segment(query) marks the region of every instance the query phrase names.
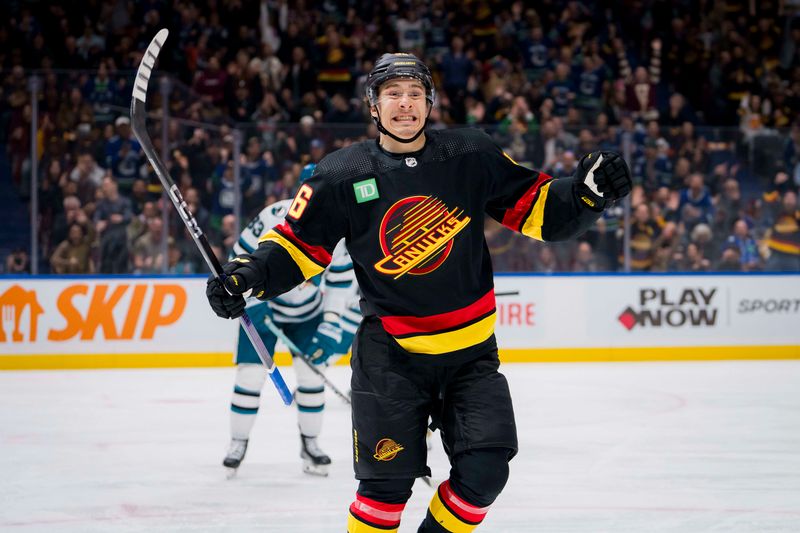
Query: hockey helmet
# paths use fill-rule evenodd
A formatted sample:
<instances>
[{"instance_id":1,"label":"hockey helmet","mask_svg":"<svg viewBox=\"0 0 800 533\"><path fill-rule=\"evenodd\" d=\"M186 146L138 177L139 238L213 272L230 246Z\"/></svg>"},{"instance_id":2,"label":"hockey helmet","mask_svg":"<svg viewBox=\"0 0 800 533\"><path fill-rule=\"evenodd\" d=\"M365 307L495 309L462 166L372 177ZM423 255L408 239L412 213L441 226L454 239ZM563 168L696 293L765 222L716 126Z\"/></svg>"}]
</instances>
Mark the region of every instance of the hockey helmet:
<instances>
[{"instance_id":1,"label":"hockey helmet","mask_svg":"<svg viewBox=\"0 0 800 533\"><path fill-rule=\"evenodd\" d=\"M377 105L380 86L391 79L402 78L416 79L422 83L425 89L427 102L432 106L435 99L435 90L429 68L418 58L412 54L406 53L384 53L376 62L373 68L368 75L366 86L366 96L370 106Z\"/></svg>"},{"instance_id":2,"label":"hockey helmet","mask_svg":"<svg viewBox=\"0 0 800 533\"><path fill-rule=\"evenodd\" d=\"M313 174L316 167L316 163L310 163L305 165L302 170L298 180L299 184L303 183L313 176Z\"/></svg>"}]
</instances>

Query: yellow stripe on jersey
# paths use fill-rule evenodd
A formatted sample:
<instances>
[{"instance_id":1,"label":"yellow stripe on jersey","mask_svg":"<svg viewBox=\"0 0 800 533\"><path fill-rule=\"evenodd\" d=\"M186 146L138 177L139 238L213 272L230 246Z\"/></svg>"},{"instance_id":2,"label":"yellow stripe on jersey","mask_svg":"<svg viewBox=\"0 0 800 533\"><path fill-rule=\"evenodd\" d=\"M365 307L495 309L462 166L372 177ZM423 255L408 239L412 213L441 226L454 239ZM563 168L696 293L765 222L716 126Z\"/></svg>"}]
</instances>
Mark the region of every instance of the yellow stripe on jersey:
<instances>
[{"instance_id":1,"label":"yellow stripe on jersey","mask_svg":"<svg viewBox=\"0 0 800 533\"><path fill-rule=\"evenodd\" d=\"M530 215L525 221L521 229L522 233L537 240L542 241L542 229L545 207L550 186L552 181L541 187Z\"/></svg>"},{"instance_id":2,"label":"yellow stripe on jersey","mask_svg":"<svg viewBox=\"0 0 800 533\"><path fill-rule=\"evenodd\" d=\"M398 528L387 529L375 527L358 520L352 513L348 513L347 533L397 533Z\"/></svg>"},{"instance_id":3,"label":"yellow stripe on jersey","mask_svg":"<svg viewBox=\"0 0 800 533\"><path fill-rule=\"evenodd\" d=\"M274 242L286 250L300 269L305 279L309 279L314 276L324 271L324 267L311 260L300 248L274 230L271 230L259 239L259 243L267 241Z\"/></svg>"},{"instance_id":4,"label":"yellow stripe on jersey","mask_svg":"<svg viewBox=\"0 0 800 533\"><path fill-rule=\"evenodd\" d=\"M420 335L395 339L405 350L413 353L432 354L442 354L466 348L484 341L492 335L496 319L496 312L477 322L463 328L443 333L430 335Z\"/></svg>"},{"instance_id":5,"label":"yellow stripe on jersey","mask_svg":"<svg viewBox=\"0 0 800 533\"><path fill-rule=\"evenodd\" d=\"M438 489L434 494L429 505L429 510L434 519L448 532L459 533L470 533L478 526L473 524L469 524L463 521L451 512L443 503L439 495Z\"/></svg>"}]
</instances>

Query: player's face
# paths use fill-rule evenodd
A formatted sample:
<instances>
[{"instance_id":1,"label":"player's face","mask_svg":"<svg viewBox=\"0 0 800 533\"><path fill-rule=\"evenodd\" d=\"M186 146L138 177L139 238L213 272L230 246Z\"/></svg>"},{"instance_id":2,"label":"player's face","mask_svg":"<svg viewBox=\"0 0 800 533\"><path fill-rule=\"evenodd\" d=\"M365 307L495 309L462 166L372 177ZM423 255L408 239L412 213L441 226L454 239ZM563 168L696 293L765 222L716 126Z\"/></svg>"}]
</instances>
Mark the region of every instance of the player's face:
<instances>
[{"instance_id":1,"label":"player's face","mask_svg":"<svg viewBox=\"0 0 800 533\"><path fill-rule=\"evenodd\" d=\"M422 128L427 112L427 104L425 88L419 81L407 79L395 79L387 82L380 88L377 107L380 114L381 123L391 133L401 138L411 138Z\"/></svg>"}]
</instances>

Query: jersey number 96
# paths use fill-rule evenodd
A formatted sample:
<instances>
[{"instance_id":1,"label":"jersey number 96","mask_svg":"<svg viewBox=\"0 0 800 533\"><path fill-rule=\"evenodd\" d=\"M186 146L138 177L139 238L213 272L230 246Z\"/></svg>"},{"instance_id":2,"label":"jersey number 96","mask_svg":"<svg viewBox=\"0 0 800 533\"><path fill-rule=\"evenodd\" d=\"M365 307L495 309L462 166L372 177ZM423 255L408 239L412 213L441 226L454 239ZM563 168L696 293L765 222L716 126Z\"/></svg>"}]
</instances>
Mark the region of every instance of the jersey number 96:
<instances>
[{"instance_id":1,"label":"jersey number 96","mask_svg":"<svg viewBox=\"0 0 800 533\"><path fill-rule=\"evenodd\" d=\"M299 219L302 215L313 193L311 187L304 183L300 188L295 198L288 211L288 215L295 219Z\"/></svg>"}]
</instances>

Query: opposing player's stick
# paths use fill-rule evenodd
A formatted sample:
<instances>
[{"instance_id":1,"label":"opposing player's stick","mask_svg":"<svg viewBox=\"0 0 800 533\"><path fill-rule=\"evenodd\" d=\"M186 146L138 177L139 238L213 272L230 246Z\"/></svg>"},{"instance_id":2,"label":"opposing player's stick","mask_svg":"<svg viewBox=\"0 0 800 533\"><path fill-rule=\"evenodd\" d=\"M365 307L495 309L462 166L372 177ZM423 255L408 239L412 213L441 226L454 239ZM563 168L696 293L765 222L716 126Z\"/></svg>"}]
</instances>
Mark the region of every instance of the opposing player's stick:
<instances>
[{"instance_id":1,"label":"opposing player's stick","mask_svg":"<svg viewBox=\"0 0 800 533\"><path fill-rule=\"evenodd\" d=\"M349 405L351 405L351 399L334 385L317 366L310 359L306 354L302 352L299 348L272 320L268 315L264 319L264 323L276 337L284 343L295 356L303 361L308 367L311 370L320 377L323 382L339 397Z\"/></svg>"},{"instance_id":2,"label":"opposing player's stick","mask_svg":"<svg viewBox=\"0 0 800 533\"><path fill-rule=\"evenodd\" d=\"M189 209L180 192L157 153L147 132L145 103L149 81L159 53L169 33L167 29L161 29L151 41L145 52L135 78L131 106L131 122L133 131L155 171L162 185L166 190L174 206L180 215L200 252L216 278L224 273L219 261L210 246L206 237ZM249 317L245 314L240 317L241 325L269 373L271 379L285 404L290 405L293 400L292 395ZM168 102L162 102L162 106L166 106Z\"/></svg>"}]
</instances>

